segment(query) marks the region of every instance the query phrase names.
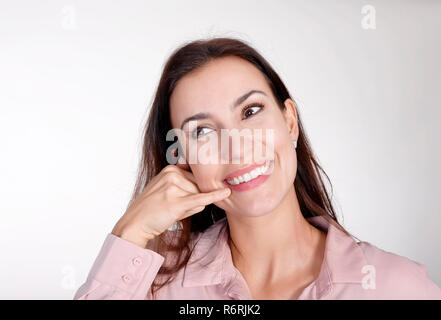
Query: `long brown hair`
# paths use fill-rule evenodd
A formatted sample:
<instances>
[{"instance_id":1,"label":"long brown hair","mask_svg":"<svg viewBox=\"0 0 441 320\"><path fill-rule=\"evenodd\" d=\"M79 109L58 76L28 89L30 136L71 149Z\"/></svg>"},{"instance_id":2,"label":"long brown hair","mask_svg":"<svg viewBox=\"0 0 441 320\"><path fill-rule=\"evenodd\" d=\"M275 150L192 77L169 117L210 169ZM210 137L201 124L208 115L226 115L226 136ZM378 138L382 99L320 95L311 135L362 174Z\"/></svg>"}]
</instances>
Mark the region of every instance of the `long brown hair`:
<instances>
[{"instance_id":1,"label":"long brown hair","mask_svg":"<svg viewBox=\"0 0 441 320\"><path fill-rule=\"evenodd\" d=\"M167 148L173 143L165 139L167 132L172 129L169 104L170 97L178 81L187 74L214 59L230 55L236 56L248 61L261 71L265 77L281 110L285 109L284 101L289 98L294 100L278 75L264 58L253 48L242 40L230 38L213 38L197 40L185 43L174 51L166 62L158 85L148 119L145 125L143 135L143 147L136 184L128 207L142 192L145 187L168 163L166 157ZM297 145L297 172L294 185L301 211L304 217L322 216L328 220L332 220L341 230L350 235L339 222L333 207L330 196L322 178L322 173L326 178L332 191L332 186L328 177L316 159L302 125L300 113L297 107L299 134ZM165 257L165 262L158 271L158 275L151 287L152 296L159 289L173 279L173 275L186 265L191 255L192 249L190 245L191 233L203 231L215 222L225 216L224 210L211 203L204 210L181 221L183 229L173 233L173 240L167 239L171 232L166 232L156 237L154 250ZM167 258L171 252L175 258L171 263L167 263ZM158 282L160 277L165 276L165 281Z\"/></svg>"}]
</instances>

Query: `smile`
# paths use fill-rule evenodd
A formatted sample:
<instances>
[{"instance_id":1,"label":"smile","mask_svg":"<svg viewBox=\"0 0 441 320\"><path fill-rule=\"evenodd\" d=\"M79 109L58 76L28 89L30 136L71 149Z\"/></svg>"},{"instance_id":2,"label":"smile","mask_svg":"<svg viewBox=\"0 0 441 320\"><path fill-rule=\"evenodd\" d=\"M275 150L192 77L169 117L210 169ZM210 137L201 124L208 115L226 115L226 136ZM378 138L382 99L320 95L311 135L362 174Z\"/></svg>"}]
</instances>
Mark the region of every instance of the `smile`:
<instances>
[{"instance_id":1,"label":"smile","mask_svg":"<svg viewBox=\"0 0 441 320\"><path fill-rule=\"evenodd\" d=\"M256 187L264 182L271 175L273 167L273 160L268 160L263 164L257 165L257 164L234 172L225 178L223 182L227 185L233 190L240 191L245 191Z\"/></svg>"},{"instance_id":2,"label":"smile","mask_svg":"<svg viewBox=\"0 0 441 320\"><path fill-rule=\"evenodd\" d=\"M243 174L245 175L240 175L228 180L227 181L228 184L232 185L236 185L250 181L264 174L268 171L270 163L269 164L269 161L263 165L254 169L248 173Z\"/></svg>"}]
</instances>

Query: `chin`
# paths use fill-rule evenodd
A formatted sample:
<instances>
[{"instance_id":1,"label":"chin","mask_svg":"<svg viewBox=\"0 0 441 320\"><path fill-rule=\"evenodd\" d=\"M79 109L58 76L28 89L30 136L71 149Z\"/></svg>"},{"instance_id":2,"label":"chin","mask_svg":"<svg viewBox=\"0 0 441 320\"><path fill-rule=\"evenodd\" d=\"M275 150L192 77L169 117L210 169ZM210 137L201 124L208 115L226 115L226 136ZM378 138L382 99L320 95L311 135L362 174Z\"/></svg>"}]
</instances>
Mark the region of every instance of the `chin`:
<instances>
[{"instance_id":1,"label":"chin","mask_svg":"<svg viewBox=\"0 0 441 320\"><path fill-rule=\"evenodd\" d=\"M237 216L248 217L260 217L265 215L271 212L278 207L281 201L281 194L272 194L258 195L258 193L252 194L246 195L246 196L242 193L240 197L235 197L235 199L231 199L231 202L226 206L223 209L230 214Z\"/></svg>"},{"instance_id":2,"label":"chin","mask_svg":"<svg viewBox=\"0 0 441 320\"><path fill-rule=\"evenodd\" d=\"M240 204L235 205L232 203L233 208L229 208L223 209L235 216L248 217L259 217L268 214L274 210L279 204L281 200L273 198L270 200L265 197L258 199L254 199L245 201L241 201Z\"/></svg>"}]
</instances>

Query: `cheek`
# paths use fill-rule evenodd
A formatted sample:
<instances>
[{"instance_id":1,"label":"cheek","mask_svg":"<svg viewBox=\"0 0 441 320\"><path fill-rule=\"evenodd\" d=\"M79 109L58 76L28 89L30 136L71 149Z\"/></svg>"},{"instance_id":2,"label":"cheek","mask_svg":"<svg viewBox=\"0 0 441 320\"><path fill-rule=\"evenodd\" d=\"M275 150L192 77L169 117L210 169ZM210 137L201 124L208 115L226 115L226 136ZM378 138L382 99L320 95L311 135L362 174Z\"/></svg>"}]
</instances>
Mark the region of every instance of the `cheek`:
<instances>
[{"instance_id":1,"label":"cheek","mask_svg":"<svg viewBox=\"0 0 441 320\"><path fill-rule=\"evenodd\" d=\"M202 164L192 164L190 166L194 176L197 182L198 187L201 192L207 192L212 191L220 187L215 183L217 178L216 174L218 171L218 165Z\"/></svg>"}]
</instances>

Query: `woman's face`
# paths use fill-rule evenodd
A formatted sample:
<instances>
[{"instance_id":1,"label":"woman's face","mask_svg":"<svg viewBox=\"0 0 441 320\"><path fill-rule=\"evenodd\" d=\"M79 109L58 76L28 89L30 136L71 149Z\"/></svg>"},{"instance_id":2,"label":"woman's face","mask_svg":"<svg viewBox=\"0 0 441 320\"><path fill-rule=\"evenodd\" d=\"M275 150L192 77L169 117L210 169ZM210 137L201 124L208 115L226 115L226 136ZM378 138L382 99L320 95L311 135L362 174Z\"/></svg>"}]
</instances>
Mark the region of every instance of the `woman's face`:
<instances>
[{"instance_id":1,"label":"woman's face","mask_svg":"<svg viewBox=\"0 0 441 320\"><path fill-rule=\"evenodd\" d=\"M292 185L296 174L297 162L293 141L298 139L297 116L294 103L290 98L284 102L286 108L284 112L280 109L263 74L252 64L245 60L235 56L228 56L211 61L180 79L170 98L171 121L173 128L181 129L182 123L188 118L200 113L205 115L198 118L196 127L191 127L191 122L186 122L182 128L186 141L185 157L202 193L225 187L228 181L235 183L242 180L240 184L229 186L232 191L230 197L214 203L229 214L248 216L262 216L278 206ZM240 139L240 144L233 145L232 138L229 138L229 147L221 148L221 129L238 130L248 129L248 133ZM247 182L252 177L244 174L270 158L270 166L268 171ZM192 163L189 152L189 146L192 142L195 148L191 151L209 155L211 163ZM237 99L253 90L259 91L251 94L237 106L233 107ZM216 153L203 153L201 149L210 150L210 144L216 148ZM259 145L262 152L252 152ZM261 129L261 136L254 134ZM266 134L272 130L273 136ZM266 149L268 144L273 144L270 148ZM273 150L270 154L266 150ZM244 143L247 138L249 143Z\"/></svg>"}]
</instances>

